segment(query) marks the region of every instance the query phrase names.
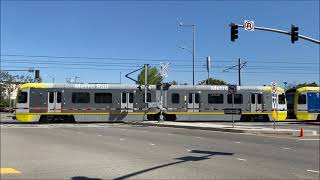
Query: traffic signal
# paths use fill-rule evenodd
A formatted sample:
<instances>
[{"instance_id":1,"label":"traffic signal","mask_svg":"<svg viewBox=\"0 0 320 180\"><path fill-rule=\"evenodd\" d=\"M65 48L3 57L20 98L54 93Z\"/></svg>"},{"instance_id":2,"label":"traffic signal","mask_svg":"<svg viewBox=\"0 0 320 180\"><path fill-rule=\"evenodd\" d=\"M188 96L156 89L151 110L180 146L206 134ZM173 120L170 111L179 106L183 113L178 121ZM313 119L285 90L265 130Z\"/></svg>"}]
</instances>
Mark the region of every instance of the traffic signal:
<instances>
[{"instance_id":1,"label":"traffic signal","mask_svg":"<svg viewBox=\"0 0 320 180\"><path fill-rule=\"evenodd\" d=\"M237 25L233 23L230 24L231 28L231 41L235 42L235 39L238 39L238 25Z\"/></svg>"},{"instance_id":2,"label":"traffic signal","mask_svg":"<svg viewBox=\"0 0 320 180\"><path fill-rule=\"evenodd\" d=\"M35 70L35 79L39 79L40 77L40 71L39 70Z\"/></svg>"},{"instance_id":3,"label":"traffic signal","mask_svg":"<svg viewBox=\"0 0 320 180\"><path fill-rule=\"evenodd\" d=\"M298 32L299 28L297 26L293 25L291 25L291 42L294 43L296 42L294 41L298 41Z\"/></svg>"}]
</instances>

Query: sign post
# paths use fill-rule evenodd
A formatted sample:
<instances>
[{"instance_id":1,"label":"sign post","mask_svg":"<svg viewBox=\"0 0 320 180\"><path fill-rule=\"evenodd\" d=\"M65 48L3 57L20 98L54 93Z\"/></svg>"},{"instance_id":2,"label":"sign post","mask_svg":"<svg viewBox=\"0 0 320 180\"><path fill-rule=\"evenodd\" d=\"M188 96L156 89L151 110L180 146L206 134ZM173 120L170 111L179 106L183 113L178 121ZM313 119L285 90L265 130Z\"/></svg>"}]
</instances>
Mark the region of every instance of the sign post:
<instances>
[{"instance_id":1,"label":"sign post","mask_svg":"<svg viewBox=\"0 0 320 180\"><path fill-rule=\"evenodd\" d=\"M159 73L163 80L165 77L169 77L168 76L169 67L170 63L160 63L160 69ZM163 89L164 83L161 83L161 87L160 100L159 105L160 103L160 113L159 122L162 121L164 121L164 118L162 113L163 97Z\"/></svg>"},{"instance_id":2,"label":"sign post","mask_svg":"<svg viewBox=\"0 0 320 180\"><path fill-rule=\"evenodd\" d=\"M275 130L275 114L277 117L277 98L276 94L277 90L277 87L275 82L271 82L271 86L272 98L272 106L273 122L273 127Z\"/></svg>"},{"instance_id":3,"label":"sign post","mask_svg":"<svg viewBox=\"0 0 320 180\"><path fill-rule=\"evenodd\" d=\"M234 109L234 94L236 93L237 89L236 85L229 85L228 88L228 93L231 94L232 94L232 109ZM234 129L234 118L232 113L232 125Z\"/></svg>"}]
</instances>

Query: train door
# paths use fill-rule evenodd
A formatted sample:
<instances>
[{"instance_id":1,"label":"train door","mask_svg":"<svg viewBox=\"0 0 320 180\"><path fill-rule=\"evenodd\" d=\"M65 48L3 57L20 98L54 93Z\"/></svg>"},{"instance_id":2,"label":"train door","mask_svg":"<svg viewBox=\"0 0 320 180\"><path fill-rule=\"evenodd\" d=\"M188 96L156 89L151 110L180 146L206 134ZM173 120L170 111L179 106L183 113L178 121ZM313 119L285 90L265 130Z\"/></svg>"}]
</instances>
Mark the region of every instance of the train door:
<instances>
[{"instance_id":1,"label":"train door","mask_svg":"<svg viewBox=\"0 0 320 180\"><path fill-rule=\"evenodd\" d=\"M126 93L121 93L121 111L124 112L133 112L133 106L134 94L132 93L124 92Z\"/></svg>"},{"instance_id":2,"label":"train door","mask_svg":"<svg viewBox=\"0 0 320 180\"><path fill-rule=\"evenodd\" d=\"M307 102L307 97L306 93L301 93L298 98L297 112L298 111L308 111Z\"/></svg>"},{"instance_id":3,"label":"train door","mask_svg":"<svg viewBox=\"0 0 320 180\"><path fill-rule=\"evenodd\" d=\"M61 112L61 105L62 93L60 92L54 91L56 92L48 92L48 112Z\"/></svg>"},{"instance_id":4,"label":"train door","mask_svg":"<svg viewBox=\"0 0 320 180\"><path fill-rule=\"evenodd\" d=\"M261 112L263 110L262 107L262 94L255 93L251 93L250 96L251 96L250 100L251 98L251 112Z\"/></svg>"},{"instance_id":5,"label":"train door","mask_svg":"<svg viewBox=\"0 0 320 180\"><path fill-rule=\"evenodd\" d=\"M198 93L189 93L188 96L188 112L199 112L199 111L200 105L199 107L200 99L200 94Z\"/></svg>"}]
</instances>

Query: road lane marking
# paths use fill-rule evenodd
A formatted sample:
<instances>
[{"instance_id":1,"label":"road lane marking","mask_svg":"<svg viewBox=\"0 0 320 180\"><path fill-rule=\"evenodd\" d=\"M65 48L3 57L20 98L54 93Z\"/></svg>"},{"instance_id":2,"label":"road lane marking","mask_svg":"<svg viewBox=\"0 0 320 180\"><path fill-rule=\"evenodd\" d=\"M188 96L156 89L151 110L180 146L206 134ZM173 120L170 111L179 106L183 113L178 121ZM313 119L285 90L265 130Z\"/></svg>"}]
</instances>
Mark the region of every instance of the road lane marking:
<instances>
[{"instance_id":1,"label":"road lane marking","mask_svg":"<svg viewBox=\"0 0 320 180\"><path fill-rule=\"evenodd\" d=\"M0 168L0 174L19 174L22 173L13 168Z\"/></svg>"},{"instance_id":2,"label":"road lane marking","mask_svg":"<svg viewBox=\"0 0 320 180\"><path fill-rule=\"evenodd\" d=\"M173 135L169 133L168 133L167 135Z\"/></svg>"},{"instance_id":3,"label":"road lane marking","mask_svg":"<svg viewBox=\"0 0 320 180\"><path fill-rule=\"evenodd\" d=\"M148 145L154 146L156 144L151 143Z\"/></svg>"},{"instance_id":4,"label":"road lane marking","mask_svg":"<svg viewBox=\"0 0 320 180\"><path fill-rule=\"evenodd\" d=\"M288 150L292 148L285 147L283 148L282 149Z\"/></svg>"},{"instance_id":5,"label":"road lane marking","mask_svg":"<svg viewBox=\"0 0 320 180\"><path fill-rule=\"evenodd\" d=\"M298 139L301 141L319 141L320 139Z\"/></svg>"},{"instance_id":6,"label":"road lane marking","mask_svg":"<svg viewBox=\"0 0 320 180\"><path fill-rule=\"evenodd\" d=\"M124 141L126 139L124 138L120 138L120 141Z\"/></svg>"},{"instance_id":7,"label":"road lane marking","mask_svg":"<svg viewBox=\"0 0 320 180\"><path fill-rule=\"evenodd\" d=\"M319 171L311 170L306 170L309 172L319 173Z\"/></svg>"},{"instance_id":8,"label":"road lane marking","mask_svg":"<svg viewBox=\"0 0 320 180\"><path fill-rule=\"evenodd\" d=\"M198 139L202 139L202 137L195 137Z\"/></svg>"},{"instance_id":9,"label":"road lane marking","mask_svg":"<svg viewBox=\"0 0 320 180\"><path fill-rule=\"evenodd\" d=\"M185 149L189 152L192 150L189 149Z\"/></svg>"},{"instance_id":10,"label":"road lane marking","mask_svg":"<svg viewBox=\"0 0 320 180\"><path fill-rule=\"evenodd\" d=\"M235 142L233 143L238 143L238 144L242 142Z\"/></svg>"},{"instance_id":11,"label":"road lane marking","mask_svg":"<svg viewBox=\"0 0 320 180\"><path fill-rule=\"evenodd\" d=\"M100 134L96 135L99 136L103 136Z\"/></svg>"},{"instance_id":12,"label":"road lane marking","mask_svg":"<svg viewBox=\"0 0 320 180\"><path fill-rule=\"evenodd\" d=\"M248 161L245 159L237 158L237 160L242 161Z\"/></svg>"}]
</instances>

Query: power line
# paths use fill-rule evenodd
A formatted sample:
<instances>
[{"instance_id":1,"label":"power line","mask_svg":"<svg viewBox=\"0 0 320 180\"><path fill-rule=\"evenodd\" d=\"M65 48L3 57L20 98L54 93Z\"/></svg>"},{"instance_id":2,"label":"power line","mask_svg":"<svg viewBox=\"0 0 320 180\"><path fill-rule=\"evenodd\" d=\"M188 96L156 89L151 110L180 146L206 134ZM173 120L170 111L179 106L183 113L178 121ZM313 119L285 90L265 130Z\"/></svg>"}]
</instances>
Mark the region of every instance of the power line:
<instances>
[{"instance_id":1,"label":"power line","mask_svg":"<svg viewBox=\"0 0 320 180\"><path fill-rule=\"evenodd\" d=\"M81 67L52 67L38 66L33 68L42 69L65 69L84 70L88 70L109 71L130 71L133 69L129 68L113 68L109 69L103 68L99 68ZM297 74L297 72L293 72L275 71L261 71L257 72L253 71L245 71L242 73L253 73L257 74L259 73L263 74L268 73L266 74L275 73L284 74L282 73L291 74ZM319 72L315 72L313 73L309 71L307 72L303 71L305 72L298 72L298 74L319 74ZM27 67L17 66L3 66L1 67L12 68L25 68ZM172 72L193 72L190 70L175 70ZM221 72L216 71L216 73L237 73L236 71L224 72L221 71ZM201 70L203 71L197 71L200 72L208 72L205 70ZM7 70L3 70L1 71L5 71Z\"/></svg>"},{"instance_id":2,"label":"power line","mask_svg":"<svg viewBox=\"0 0 320 180\"><path fill-rule=\"evenodd\" d=\"M158 61L169 62L187 62L191 60L189 59L173 59L169 58L157 59L134 58L124 58L104 57L96 57L76 56L60 56L40 55L25 55L19 54L21 55L15 54L1 54L0 56L7 57L20 57L39 58L47 58L66 59L85 59L104 60L111 60L130 61L153 61L160 62ZM278 64L288 64L286 63L295 64L319 64L319 62L313 62L315 63L309 62L304 62L307 60L303 59L298 60L303 62L282 61L270 61L270 59L257 59L255 60L246 60L249 61L247 62L261 64L259 63ZM212 62L237 62L234 60L215 60ZM204 60L206 58L198 57L197 60L203 59Z\"/></svg>"},{"instance_id":3,"label":"power line","mask_svg":"<svg viewBox=\"0 0 320 180\"><path fill-rule=\"evenodd\" d=\"M36 64L42 64L47 65L51 64L56 65L79 65L102 66L123 66L125 65L129 67L137 67L142 65L136 64L138 63L120 62L115 63L113 62L104 63L102 62L91 62L85 61L87 62L71 61L61 61L49 60L51 61L43 60L20 60L4 59L0 59L2 62L9 63L25 64L29 63ZM251 69L256 69L275 68L282 68L286 69L290 68L295 69L318 68L313 65L314 66L306 66L302 67L300 64L297 68L297 66L271 66L261 65L259 66L249 65L247 66ZM192 65L184 65L172 64L172 66L185 67L192 67ZM225 68L230 66L215 66L212 68ZM204 67L204 65L196 65L196 67ZM152 65L156 66L159 64L149 64ZM128 65L132 65L133 66L128 66Z\"/></svg>"}]
</instances>

